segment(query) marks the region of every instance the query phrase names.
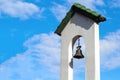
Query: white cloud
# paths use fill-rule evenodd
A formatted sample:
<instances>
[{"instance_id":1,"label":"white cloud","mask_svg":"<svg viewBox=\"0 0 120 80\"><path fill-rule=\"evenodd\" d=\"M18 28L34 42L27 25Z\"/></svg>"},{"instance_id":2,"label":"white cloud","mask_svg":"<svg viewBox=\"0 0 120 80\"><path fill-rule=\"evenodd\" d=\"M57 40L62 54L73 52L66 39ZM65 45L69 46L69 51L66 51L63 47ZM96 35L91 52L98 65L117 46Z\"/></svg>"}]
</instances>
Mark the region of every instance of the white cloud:
<instances>
[{"instance_id":1,"label":"white cloud","mask_svg":"<svg viewBox=\"0 0 120 80\"><path fill-rule=\"evenodd\" d=\"M36 78L35 80L42 80L40 78Z\"/></svg>"},{"instance_id":2,"label":"white cloud","mask_svg":"<svg viewBox=\"0 0 120 80\"><path fill-rule=\"evenodd\" d=\"M68 8L63 5L57 4L55 3L53 7L52 6L51 10L59 21L61 21L64 17L65 16L68 9Z\"/></svg>"},{"instance_id":3,"label":"white cloud","mask_svg":"<svg viewBox=\"0 0 120 80\"><path fill-rule=\"evenodd\" d=\"M0 14L3 15L8 15L12 17L15 17L24 19L34 16L38 15L36 16L41 16L39 15L42 11L42 8L41 11L39 7L32 3L25 2L21 0L0 0Z\"/></svg>"},{"instance_id":4,"label":"white cloud","mask_svg":"<svg viewBox=\"0 0 120 80\"><path fill-rule=\"evenodd\" d=\"M87 1L81 0L68 0L69 3L72 4L76 2L77 2L86 6L91 9L96 10L96 5L101 5L99 6L103 5L104 5L104 4L103 0L85 0Z\"/></svg>"},{"instance_id":5,"label":"white cloud","mask_svg":"<svg viewBox=\"0 0 120 80\"><path fill-rule=\"evenodd\" d=\"M27 40L24 44L28 49L23 53L19 54L18 54L14 57L5 62L0 65L0 80L45 80L49 79L54 80L58 80L59 76L59 67L60 59L59 61L60 51L60 38L56 35L53 33L49 33L51 34L45 34L35 35L31 38Z\"/></svg>"},{"instance_id":6,"label":"white cloud","mask_svg":"<svg viewBox=\"0 0 120 80\"><path fill-rule=\"evenodd\" d=\"M112 0L110 5L112 6L110 7L120 7L120 3L119 5L120 1L120 0Z\"/></svg>"},{"instance_id":7,"label":"white cloud","mask_svg":"<svg viewBox=\"0 0 120 80\"><path fill-rule=\"evenodd\" d=\"M120 50L119 47L120 49L120 30L117 30L119 31L109 33L109 34L102 39L100 40L101 44L101 48L100 46L101 50L101 64L102 68L110 70L108 69L114 69L120 67L120 63L117 62L120 60L120 52L119 54Z\"/></svg>"},{"instance_id":8,"label":"white cloud","mask_svg":"<svg viewBox=\"0 0 120 80\"><path fill-rule=\"evenodd\" d=\"M60 63L60 52L61 42L60 37L59 37L53 33L49 33L51 34L45 34L35 35L31 38L27 40L24 44L24 46L28 48L26 51L20 54L18 54L7 61L1 64L0 67L0 80L19 80L48 80L46 79L58 80L60 76L59 75L60 69L59 71ZM100 40L101 46L101 65L103 69L108 70L114 69L120 67L120 63L117 62L120 60L120 53L119 55L120 49L119 51L120 43L120 30L116 31L118 32L113 32L106 36L102 39ZM80 61L76 59L74 59L75 75L77 78L77 74L81 73L85 71L84 69L85 61L84 59ZM77 66L80 65L81 63L81 66ZM29 78L28 76L29 73ZM76 71L77 69L77 73Z\"/></svg>"},{"instance_id":9,"label":"white cloud","mask_svg":"<svg viewBox=\"0 0 120 80\"><path fill-rule=\"evenodd\" d=\"M98 5L99 6L103 6L104 4L103 0L85 0L87 1L81 0L67 0L67 2L64 6L64 4L61 4L55 3L51 9L54 14L59 21L61 21L65 16L67 12L74 3L76 2L86 6L87 7L93 10L98 11L96 7Z\"/></svg>"}]
</instances>

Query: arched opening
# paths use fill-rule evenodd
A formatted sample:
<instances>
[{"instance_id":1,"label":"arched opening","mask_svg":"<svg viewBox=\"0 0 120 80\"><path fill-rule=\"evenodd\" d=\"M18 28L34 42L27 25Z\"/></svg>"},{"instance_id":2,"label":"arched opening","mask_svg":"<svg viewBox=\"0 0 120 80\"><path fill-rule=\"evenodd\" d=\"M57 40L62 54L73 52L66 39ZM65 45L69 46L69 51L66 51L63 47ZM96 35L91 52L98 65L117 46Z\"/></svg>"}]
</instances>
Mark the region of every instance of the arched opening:
<instances>
[{"instance_id":1,"label":"arched opening","mask_svg":"<svg viewBox=\"0 0 120 80\"><path fill-rule=\"evenodd\" d=\"M79 44L81 47L82 53L84 56L84 58L76 59L78 58L73 58L73 80L85 80L85 41L83 37L81 36L75 36L73 39L73 55L72 53L73 57L76 53L77 48L76 48Z\"/></svg>"}]
</instances>

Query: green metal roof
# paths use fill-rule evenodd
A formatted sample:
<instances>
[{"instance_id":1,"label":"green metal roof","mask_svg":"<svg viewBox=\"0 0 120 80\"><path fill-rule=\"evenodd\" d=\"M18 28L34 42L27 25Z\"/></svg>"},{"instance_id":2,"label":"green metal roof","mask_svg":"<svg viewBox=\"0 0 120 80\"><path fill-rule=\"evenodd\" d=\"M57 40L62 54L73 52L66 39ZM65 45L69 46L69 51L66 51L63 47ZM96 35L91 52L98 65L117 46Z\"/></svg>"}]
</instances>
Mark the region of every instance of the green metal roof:
<instances>
[{"instance_id":1,"label":"green metal roof","mask_svg":"<svg viewBox=\"0 0 120 80\"><path fill-rule=\"evenodd\" d=\"M102 16L101 15L96 13L96 12L91 10L88 8L87 8L84 6L78 3L74 3L76 4L73 4L71 8L68 13L67 13L65 17L57 28L55 32L56 33L59 35L61 35L61 33L69 21L73 16L76 12L90 18L91 19L97 23L99 23L107 20L106 19L106 18Z\"/></svg>"}]
</instances>

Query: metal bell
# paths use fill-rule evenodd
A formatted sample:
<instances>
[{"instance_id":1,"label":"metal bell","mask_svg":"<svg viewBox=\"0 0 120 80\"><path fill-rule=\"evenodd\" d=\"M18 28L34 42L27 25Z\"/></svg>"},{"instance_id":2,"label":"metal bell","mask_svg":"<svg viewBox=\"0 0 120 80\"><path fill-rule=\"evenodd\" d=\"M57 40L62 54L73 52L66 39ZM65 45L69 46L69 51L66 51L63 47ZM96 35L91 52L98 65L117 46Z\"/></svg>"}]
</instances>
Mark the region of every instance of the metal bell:
<instances>
[{"instance_id":1,"label":"metal bell","mask_svg":"<svg viewBox=\"0 0 120 80\"><path fill-rule=\"evenodd\" d=\"M72 57L79 59L82 58L84 58L83 54L82 53L81 46L77 46L76 54Z\"/></svg>"},{"instance_id":2,"label":"metal bell","mask_svg":"<svg viewBox=\"0 0 120 80\"><path fill-rule=\"evenodd\" d=\"M80 44L80 39L78 37L78 44L77 48L76 53L73 57L78 59L83 58L85 57L83 56Z\"/></svg>"}]
</instances>

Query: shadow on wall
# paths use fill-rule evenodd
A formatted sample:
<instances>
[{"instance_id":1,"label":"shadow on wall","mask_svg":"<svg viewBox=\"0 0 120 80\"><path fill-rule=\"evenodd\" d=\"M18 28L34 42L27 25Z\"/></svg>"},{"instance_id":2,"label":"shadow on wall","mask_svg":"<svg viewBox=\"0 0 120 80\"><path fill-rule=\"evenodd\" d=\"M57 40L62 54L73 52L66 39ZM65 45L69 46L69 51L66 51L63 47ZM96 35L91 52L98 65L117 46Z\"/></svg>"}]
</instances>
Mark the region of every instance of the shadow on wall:
<instances>
[{"instance_id":1,"label":"shadow on wall","mask_svg":"<svg viewBox=\"0 0 120 80\"><path fill-rule=\"evenodd\" d=\"M84 16L77 13L74 13L76 14L72 17L71 21L71 25L73 23L77 26L78 25L79 27L79 25L83 28L87 30L93 25L94 21Z\"/></svg>"}]
</instances>

